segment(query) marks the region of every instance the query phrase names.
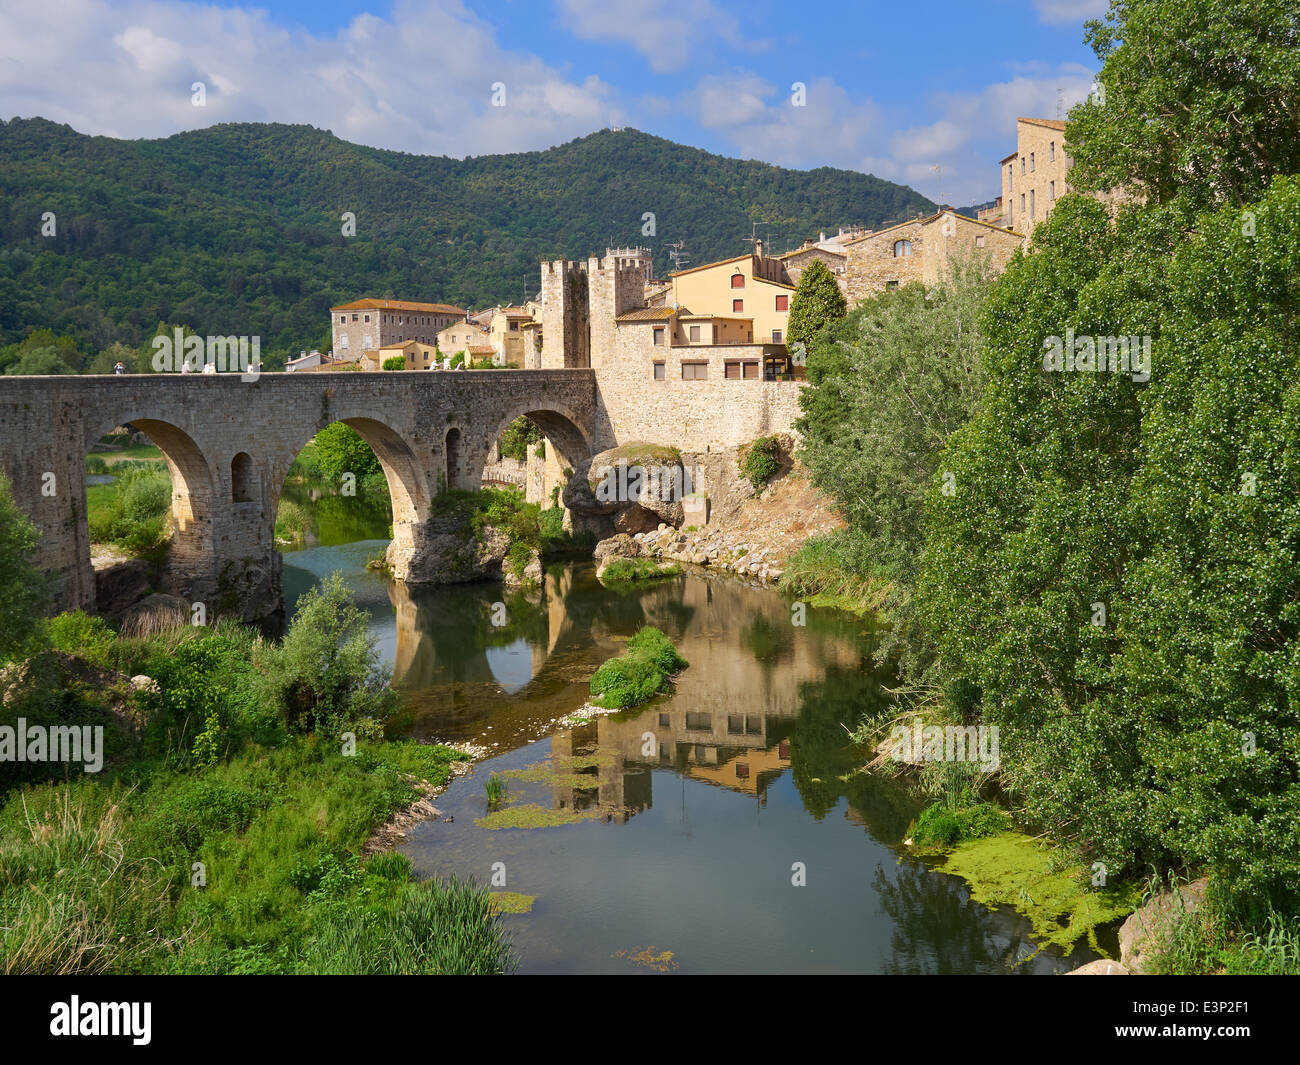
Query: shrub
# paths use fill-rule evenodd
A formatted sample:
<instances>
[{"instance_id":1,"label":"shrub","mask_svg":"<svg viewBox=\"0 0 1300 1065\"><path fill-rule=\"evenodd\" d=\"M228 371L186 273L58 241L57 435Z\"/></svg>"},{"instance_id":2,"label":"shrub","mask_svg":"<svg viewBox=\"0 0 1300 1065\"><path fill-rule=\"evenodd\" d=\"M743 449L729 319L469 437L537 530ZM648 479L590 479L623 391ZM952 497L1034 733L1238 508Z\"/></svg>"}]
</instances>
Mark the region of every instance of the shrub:
<instances>
[{"instance_id":1,"label":"shrub","mask_svg":"<svg viewBox=\"0 0 1300 1065\"><path fill-rule=\"evenodd\" d=\"M405 356L398 355L385 358L382 363L382 370L387 371L400 371L406 369L407 363Z\"/></svg>"},{"instance_id":2,"label":"shrub","mask_svg":"<svg viewBox=\"0 0 1300 1065\"><path fill-rule=\"evenodd\" d=\"M756 492L760 492L769 479L781 469L782 450L780 442L774 435L757 438L744 453L739 462L741 475L749 480Z\"/></svg>"},{"instance_id":3,"label":"shrub","mask_svg":"<svg viewBox=\"0 0 1300 1065\"><path fill-rule=\"evenodd\" d=\"M630 639L626 653L603 664L592 677L590 689L598 705L608 708L626 708L645 702L667 687L670 675L687 667L688 663L676 650L665 634L651 626L644 626Z\"/></svg>"},{"instance_id":4,"label":"shrub","mask_svg":"<svg viewBox=\"0 0 1300 1065\"><path fill-rule=\"evenodd\" d=\"M917 818L912 835L913 842L920 846L954 846L959 843L994 835L1007 830L1011 825L1004 811L987 802L965 807L952 807L943 802L936 802L929 807Z\"/></svg>"},{"instance_id":5,"label":"shrub","mask_svg":"<svg viewBox=\"0 0 1300 1065\"><path fill-rule=\"evenodd\" d=\"M264 649L259 674L262 694L292 731L321 733L333 739L349 730L360 736L379 736L381 720L395 708L395 696L388 684L389 670L380 660L369 627L368 615L357 607L340 574L335 573L304 595L281 645Z\"/></svg>"},{"instance_id":6,"label":"shrub","mask_svg":"<svg viewBox=\"0 0 1300 1065\"><path fill-rule=\"evenodd\" d=\"M115 638L115 634L102 618L92 617L79 610L63 612L47 622L47 629L52 647L73 654L96 665L105 666L109 663Z\"/></svg>"}]
</instances>

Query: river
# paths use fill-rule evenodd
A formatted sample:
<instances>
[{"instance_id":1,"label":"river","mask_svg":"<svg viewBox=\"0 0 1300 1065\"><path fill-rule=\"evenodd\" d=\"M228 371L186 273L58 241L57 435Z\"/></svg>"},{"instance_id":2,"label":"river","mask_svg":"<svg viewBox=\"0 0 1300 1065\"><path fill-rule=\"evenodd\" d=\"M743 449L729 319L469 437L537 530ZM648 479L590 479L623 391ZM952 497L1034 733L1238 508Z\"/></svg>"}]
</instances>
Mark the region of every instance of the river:
<instances>
[{"instance_id":1,"label":"river","mask_svg":"<svg viewBox=\"0 0 1300 1065\"><path fill-rule=\"evenodd\" d=\"M965 883L907 856L900 842L922 803L894 783L856 772L842 723L887 697L868 660L872 635L860 621L837 613L808 610L805 626L793 625L790 606L778 593L718 577L688 574L622 593L599 585L590 562L548 567L541 596L506 595L496 583L413 590L364 567L386 542L379 538L310 547L285 553L286 608L318 578L339 569L372 619L372 630L402 698L401 733L424 740L473 741L489 755L435 800L445 819L415 825L403 847L419 874L473 878L532 910L504 915L524 973L1049 973L1066 971L1097 956L1084 946L1068 957L1034 944L1027 921L1008 908L990 910L970 899ZM564 726L556 722L584 705L592 672L644 623L662 628L690 663L670 693L635 711ZM494 776L506 786L501 804L490 805L484 782Z\"/></svg>"}]
</instances>

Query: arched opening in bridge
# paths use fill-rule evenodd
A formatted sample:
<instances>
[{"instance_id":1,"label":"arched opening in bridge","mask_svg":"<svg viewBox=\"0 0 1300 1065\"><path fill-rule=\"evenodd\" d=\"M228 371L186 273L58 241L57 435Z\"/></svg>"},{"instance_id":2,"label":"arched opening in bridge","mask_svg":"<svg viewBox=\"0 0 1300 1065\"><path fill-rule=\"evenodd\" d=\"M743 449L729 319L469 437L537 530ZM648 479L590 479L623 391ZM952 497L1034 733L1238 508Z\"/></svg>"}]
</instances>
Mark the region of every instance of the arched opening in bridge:
<instances>
[{"instance_id":1,"label":"arched opening in bridge","mask_svg":"<svg viewBox=\"0 0 1300 1065\"><path fill-rule=\"evenodd\" d=\"M446 433L444 446L445 460L445 484L448 489L460 488L461 476L461 429L452 426Z\"/></svg>"},{"instance_id":2,"label":"arched opening in bridge","mask_svg":"<svg viewBox=\"0 0 1300 1065\"><path fill-rule=\"evenodd\" d=\"M257 497L257 481L256 472L251 456L245 452L240 452L232 459L231 470L232 501L237 503L255 501Z\"/></svg>"},{"instance_id":3,"label":"arched opening in bridge","mask_svg":"<svg viewBox=\"0 0 1300 1065\"><path fill-rule=\"evenodd\" d=\"M85 523L83 564L90 568L97 610L113 613L125 608L152 586L195 600L211 587L213 550L212 525L215 485L210 466L192 437L176 426L160 420L133 419L90 441L85 463ZM124 569L122 565L138 559L148 562L154 576L125 579L142 571Z\"/></svg>"},{"instance_id":4,"label":"arched opening in bridge","mask_svg":"<svg viewBox=\"0 0 1300 1065\"><path fill-rule=\"evenodd\" d=\"M272 502L275 508L274 535L277 549L285 555L284 602L286 616L291 615L297 599L320 576L338 568L347 572L365 568L354 556L361 549L373 558L384 552L390 540L408 535L413 525L427 520L430 500L425 478L407 441L387 425L370 417L345 417L325 427L303 445L292 458L282 457L274 468L282 471ZM309 548L317 553L295 561L294 553Z\"/></svg>"},{"instance_id":5,"label":"arched opening in bridge","mask_svg":"<svg viewBox=\"0 0 1300 1065\"><path fill-rule=\"evenodd\" d=\"M577 471L585 472L590 459L589 445L584 435L567 413L552 409L525 409L502 421L482 454L480 479L485 486L499 487L507 485L519 488L528 502L539 504L544 512L557 510L560 514L551 521L572 528L572 518L565 508L564 491L570 477Z\"/></svg>"}]
</instances>

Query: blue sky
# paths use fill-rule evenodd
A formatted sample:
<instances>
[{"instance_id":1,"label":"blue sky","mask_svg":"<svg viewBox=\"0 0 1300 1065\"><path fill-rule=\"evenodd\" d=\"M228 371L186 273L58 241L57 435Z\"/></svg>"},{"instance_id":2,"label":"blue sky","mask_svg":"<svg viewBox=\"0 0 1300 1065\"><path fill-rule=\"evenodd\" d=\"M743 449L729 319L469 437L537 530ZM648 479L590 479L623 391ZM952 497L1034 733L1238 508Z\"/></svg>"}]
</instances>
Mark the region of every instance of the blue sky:
<instances>
[{"instance_id":1,"label":"blue sky","mask_svg":"<svg viewBox=\"0 0 1300 1065\"><path fill-rule=\"evenodd\" d=\"M1095 59L1083 42L1083 21L1104 13L1105 0L989 0L985 4L848 2L779 3L774 0L346 0L192 3L175 0L45 0L0 12L0 117L43 115L89 133L129 137L161 136L222 121L306 122L358 142L405 151L458 156L541 149L610 125L630 126L715 152L800 168L828 165L874 173L959 205L991 199L998 191L997 160L1013 149L1017 114L1051 117L1084 97L1096 71ZM801 106L791 90L796 81L806 87Z\"/></svg>"}]
</instances>

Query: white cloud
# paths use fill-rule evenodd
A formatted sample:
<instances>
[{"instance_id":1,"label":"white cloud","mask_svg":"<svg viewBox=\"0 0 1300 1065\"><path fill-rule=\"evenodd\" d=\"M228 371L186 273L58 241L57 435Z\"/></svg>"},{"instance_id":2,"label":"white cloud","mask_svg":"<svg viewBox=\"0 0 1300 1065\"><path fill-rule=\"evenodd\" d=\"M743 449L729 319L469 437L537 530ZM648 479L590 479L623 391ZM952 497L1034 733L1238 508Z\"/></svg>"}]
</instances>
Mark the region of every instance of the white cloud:
<instances>
[{"instance_id":1,"label":"white cloud","mask_svg":"<svg viewBox=\"0 0 1300 1065\"><path fill-rule=\"evenodd\" d=\"M746 39L735 16L722 10L708 0L558 0L562 24L577 37L586 41L607 40L626 44L641 53L656 73L680 71L694 58L710 50L713 42L718 40L739 51L761 51L770 47L770 41Z\"/></svg>"},{"instance_id":2,"label":"white cloud","mask_svg":"<svg viewBox=\"0 0 1300 1065\"><path fill-rule=\"evenodd\" d=\"M335 36L317 35L276 25L265 11L156 0L46 0L40 4L0 6L0 106L5 115L43 116L89 133L123 137L154 137L224 121L273 121L316 125L352 141L408 151L459 156L544 148L606 125L617 100L613 89L594 76L577 79L529 54L509 51L498 42L494 29L455 0L397 0L390 18L361 14ZM191 84L206 84L206 108L191 105ZM492 84L506 85L506 107L491 106Z\"/></svg>"},{"instance_id":3,"label":"white cloud","mask_svg":"<svg viewBox=\"0 0 1300 1065\"><path fill-rule=\"evenodd\" d=\"M1043 22L1050 24L1080 23L1088 19L1099 18L1105 14L1109 6L1108 0L1034 0L1034 6Z\"/></svg>"}]
</instances>

